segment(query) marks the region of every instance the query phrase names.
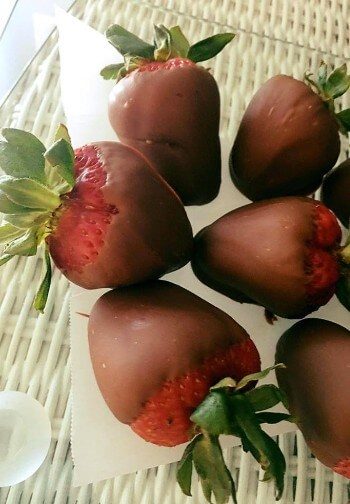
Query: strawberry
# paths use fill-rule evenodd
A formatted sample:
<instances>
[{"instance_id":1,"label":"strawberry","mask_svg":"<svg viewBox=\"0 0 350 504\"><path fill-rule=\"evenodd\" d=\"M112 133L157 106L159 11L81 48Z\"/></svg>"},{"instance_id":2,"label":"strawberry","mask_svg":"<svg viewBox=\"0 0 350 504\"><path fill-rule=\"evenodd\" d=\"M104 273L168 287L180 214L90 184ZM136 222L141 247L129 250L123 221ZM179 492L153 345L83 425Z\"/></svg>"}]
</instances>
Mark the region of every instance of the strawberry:
<instances>
[{"instance_id":1,"label":"strawberry","mask_svg":"<svg viewBox=\"0 0 350 504\"><path fill-rule=\"evenodd\" d=\"M254 344L244 329L225 313L181 287L164 281L156 281L107 292L96 302L89 316L89 339L90 353L97 383L106 402L113 414L146 441L163 446L174 446L191 440L178 467L178 480L184 492L190 496L192 467L192 461L201 479L207 501L213 493L218 503L226 503L231 495L235 498L233 480L225 465L218 439L221 434L239 435L246 451L250 451L266 470L266 479L275 478L279 495L283 492L284 459L277 445L260 427L260 423L274 423L291 417L285 414L263 412L285 399L274 384L253 388L257 380L267 375L271 368L260 373L260 357Z\"/></svg>"},{"instance_id":2,"label":"strawberry","mask_svg":"<svg viewBox=\"0 0 350 504\"><path fill-rule=\"evenodd\" d=\"M230 212L200 232L195 239L195 248L192 267L199 279L209 286L238 301L258 304L263 306L273 314L288 318L301 318L327 303L334 293L340 277L341 268L344 268L344 278L348 278L349 270L345 263L350 261L349 247L340 249L341 230L333 213L321 203L308 198L298 197L286 197L273 199L247 205ZM343 294L343 305L350 304L349 291Z\"/></svg>"},{"instance_id":3,"label":"strawberry","mask_svg":"<svg viewBox=\"0 0 350 504\"><path fill-rule=\"evenodd\" d=\"M324 464L345 477L350 478L350 331L335 323L319 319L306 319L295 324L282 335L278 343L276 353L276 361L284 363L286 367L276 370L279 385L287 395L290 410L304 436L306 441L314 455Z\"/></svg>"},{"instance_id":4,"label":"strawberry","mask_svg":"<svg viewBox=\"0 0 350 504\"><path fill-rule=\"evenodd\" d=\"M4 129L2 133L5 139L0 144L0 165L6 175L0 179L0 211L5 213L5 223L0 228L1 241L6 244L1 264L18 255L35 255L40 244L44 245L47 270L35 301L36 308L43 310L47 297L51 276L50 255L58 268L73 282L87 289L122 286L158 277L185 264L189 259L192 247L192 232L183 205L173 190L150 166L145 158L133 148L114 142L103 142L87 145L73 151L66 129L60 126L54 146L47 150L39 140L29 133L14 129Z\"/></svg>"},{"instance_id":5,"label":"strawberry","mask_svg":"<svg viewBox=\"0 0 350 504\"><path fill-rule=\"evenodd\" d=\"M328 76L326 63L321 63L316 81L311 78L311 74L305 76L307 84L301 81L285 75L277 75L266 82L253 97L242 119L230 156L230 168L232 180L238 189L252 201L290 195L308 195L315 191L321 184L323 176L330 170L337 160L340 150L339 131L345 133L350 130L350 109L335 113L334 100L346 92L350 85L350 77L347 73L346 65L339 67Z\"/></svg>"},{"instance_id":6,"label":"strawberry","mask_svg":"<svg viewBox=\"0 0 350 504\"><path fill-rule=\"evenodd\" d=\"M145 155L152 165L176 191L185 205L204 204L214 199L219 190L221 178L221 160L219 135L220 99L217 84L209 71L195 64L214 57L235 36L231 33L216 35L201 41L191 46L178 26L168 29L161 25L155 26L154 42L150 45L116 24L106 31L107 40L124 56L125 62L119 65L111 65L102 70L101 75L105 78L112 78L118 80L110 95L109 108L110 121L120 141L136 148Z\"/></svg>"},{"instance_id":7,"label":"strawberry","mask_svg":"<svg viewBox=\"0 0 350 504\"><path fill-rule=\"evenodd\" d=\"M346 228L350 228L350 159L347 159L333 170L324 178L322 186L321 199L336 215L338 218Z\"/></svg>"}]
</instances>

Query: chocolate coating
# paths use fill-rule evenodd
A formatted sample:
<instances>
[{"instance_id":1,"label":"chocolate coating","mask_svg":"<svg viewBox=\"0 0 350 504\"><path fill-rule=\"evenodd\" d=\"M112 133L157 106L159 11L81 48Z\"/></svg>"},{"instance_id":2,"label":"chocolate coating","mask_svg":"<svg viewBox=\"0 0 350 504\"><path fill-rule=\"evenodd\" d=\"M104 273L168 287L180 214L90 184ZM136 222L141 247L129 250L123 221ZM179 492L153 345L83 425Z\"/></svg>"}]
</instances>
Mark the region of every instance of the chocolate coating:
<instances>
[{"instance_id":1,"label":"chocolate coating","mask_svg":"<svg viewBox=\"0 0 350 504\"><path fill-rule=\"evenodd\" d=\"M103 163L107 178L102 190L105 203L115 206L117 210L108 227L104 241L97 258L80 271L74 270L65 273L71 281L86 288L113 287L128 285L159 277L166 273L181 267L189 261L193 243L191 226L182 203L176 194L160 176L152 169L143 156L130 147L114 142L102 142L94 144Z\"/></svg>"},{"instance_id":2,"label":"chocolate coating","mask_svg":"<svg viewBox=\"0 0 350 504\"><path fill-rule=\"evenodd\" d=\"M324 179L322 186L321 199L336 215L345 227L349 228L350 214L350 159L348 159L342 163L328 174Z\"/></svg>"},{"instance_id":3,"label":"chocolate coating","mask_svg":"<svg viewBox=\"0 0 350 504\"><path fill-rule=\"evenodd\" d=\"M109 116L111 124L121 142L133 146L145 155L152 165L176 191L185 205L197 205L207 203L217 196L221 181L221 159L219 135L220 99L217 85L210 72L196 65L192 64L188 66L175 67L168 69L160 68L154 71L135 71L118 82L111 92L109 106Z\"/></svg>"},{"instance_id":4,"label":"chocolate coating","mask_svg":"<svg viewBox=\"0 0 350 504\"><path fill-rule=\"evenodd\" d=\"M195 238L194 256L192 260L193 271L199 279L210 287L240 302L250 302L262 305L274 314L288 318L302 317L311 310L307 298L305 286L305 261L306 245L313 236L313 216L317 202L309 198L295 197L286 197L250 204L229 212L209 226L203 229Z\"/></svg>"},{"instance_id":5,"label":"chocolate coating","mask_svg":"<svg viewBox=\"0 0 350 504\"><path fill-rule=\"evenodd\" d=\"M298 425L304 436L306 441L314 455L327 466L334 468L341 460L350 459L350 331L335 323L319 319L306 319L297 323L284 333L277 344L276 361L283 363L288 367L276 370L279 386L287 393L291 413L296 417Z\"/></svg>"},{"instance_id":6,"label":"chocolate coating","mask_svg":"<svg viewBox=\"0 0 350 504\"><path fill-rule=\"evenodd\" d=\"M337 160L340 150L340 143L337 122L322 100L303 82L284 75L277 75L266 82L253 97L242 119L230 156L230 170L232 179L237 188L252 201L290 195L309 195L320 186L324 175L330 170Z\"/></svg>"},{"instance_id":7,"label":"chocolate coating","mask_svg":"<svg viewBox=\"0 0 350 504\"><path fill-rule=\"evenodd\" d=\"M169 379L173 379L193 369L214 352L249 338L245 330L224 312L188 291L164 280L107 292L95 304L89 317L89 341L91 358L97 382L103 396L114 415L122 422L129 423L135 419L146 401Z\"/></svg>"}]
</instances>

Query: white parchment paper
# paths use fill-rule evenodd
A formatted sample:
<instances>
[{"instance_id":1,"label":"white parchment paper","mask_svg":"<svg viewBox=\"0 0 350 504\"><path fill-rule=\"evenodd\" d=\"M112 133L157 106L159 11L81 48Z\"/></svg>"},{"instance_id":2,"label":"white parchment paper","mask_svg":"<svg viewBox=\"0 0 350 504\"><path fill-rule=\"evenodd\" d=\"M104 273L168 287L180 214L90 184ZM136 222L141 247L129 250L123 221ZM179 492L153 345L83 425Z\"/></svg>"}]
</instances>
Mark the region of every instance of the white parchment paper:
<instances>
[{"instance_id":1,"label":"white parchment paper","mask_svg":"<svg viewBox=\"0 0 350 504\"><path fill-rule=\"evenodd\" d=\"M105 290L87 291L73 285L71 304L71 341L73 398L72 449L75 468L73 484L78 486L143 469L176 461L181 457L184 447L168 448L158 447L145 442L133 433L130 428L117 421L106 405L95 380L89 353L87 334L88 317L80 314L89 315L92 305ZM98 71L107 64L118 62L118 53L107 43L104 36L59 9L57 19L60 41L62 100L74 146L97 140L115 140L116 136L109 124L107 114L108 95L114 83L102 81ZM201 284L192 273L189 265L164 277L186 288L227 312L248 331L259 349L263 367L273 364L276 343L282 332L292 325L293 321L280 319L271 326L265 321L263 308L250 305L239 304ZM219 196L210 204L200 207L189 207L187 211L195 233L225 213L248 202L233 186L228 173L228 152L233 139L222 138L223 162L223 181ZM319 310L316 316L348 326L348 312L334 299L327 306ZM270 434L278 434L293 430L292 425L284 422L269 429ZM224 445L229 446L234 444L234 440L225 438ZM266 381L271 382L271 376Z\"/></svg>"}]
</instances>

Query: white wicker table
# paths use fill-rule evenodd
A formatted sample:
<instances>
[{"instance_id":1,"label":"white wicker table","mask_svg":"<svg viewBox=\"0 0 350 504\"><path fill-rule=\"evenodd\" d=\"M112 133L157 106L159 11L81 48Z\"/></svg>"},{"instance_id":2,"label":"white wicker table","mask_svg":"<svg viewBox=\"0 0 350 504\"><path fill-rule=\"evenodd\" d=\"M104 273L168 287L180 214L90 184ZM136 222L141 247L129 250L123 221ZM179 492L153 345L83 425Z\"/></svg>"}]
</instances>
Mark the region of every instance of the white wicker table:
<instances>
[{"instance_id":1,"label":"white wicker table","mask_svg":"<svg viewBox=\"0 0 350 504\"><path fill-rule=\"evenodd\" d=\"M21 390L38 399L46 408L53 426L53 435L49 456L37 473L26 481L13 487L0 489L0 504L102 503L107 504L199 504L205 501L195 484L193 500L185 498L176 486L174 464L78 488L71 487L73 465L70 450L70 372L68 319L69 283L56 269L45 315L37 315L31 307L36 282L41 270L38 258L15 259L2 267L0 289L0 386L2 390ZM212 70L220 85L222 97L222 128L233 138L241 115L253 91L269 76L281 72L302 76L304 69L315 68L321 58L336 64L350 60L350 0L118 0L79 0L73 8L72 13L102 32L111 23L116 22L144 37L148 36L153 23L180 24L190 39L194 41L218 31L237 31L237 58L224 51L215 61ZM32 131L44 140L51 136L58 122L64 120L60 99L57 35L53 34L27 71L0 111L0 125L17 127ZM327 470L311 456L299 433L281 436L279 441L288 463L288 475L282 504L349 504L350 490L346 480ZM258 469L252 458L238 448L226 453L238 486L238 499L241 504L271 504L275 502L272 486L259 481ZM348 144L344 139L342 157L348 149Z\"/></svg>"}]
</instances>

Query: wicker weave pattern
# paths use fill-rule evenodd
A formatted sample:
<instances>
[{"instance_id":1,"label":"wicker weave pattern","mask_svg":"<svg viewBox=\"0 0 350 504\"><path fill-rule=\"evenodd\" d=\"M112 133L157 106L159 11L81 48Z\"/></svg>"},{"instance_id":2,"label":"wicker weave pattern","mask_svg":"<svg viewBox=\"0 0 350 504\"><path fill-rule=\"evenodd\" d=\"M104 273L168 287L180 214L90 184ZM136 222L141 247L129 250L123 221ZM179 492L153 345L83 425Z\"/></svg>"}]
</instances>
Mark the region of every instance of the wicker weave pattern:
<instances>
[{"instance_id":1,"label":"wicker weave pattern","mask_svg":"<svg viewBox=\"0 0 350 504\"><path fill-rule=\"evenodd\" d=\"M203 498L195 481L192 501L183 496L175 483L175 465L166 466L80 488L71 488L72 466L69 446L70 424L70 375L68 321L69 283L55 270L47 308L44 315L38 316L31 307L36 282L40 275L41 259L15 259L2 268L0 291L0 389L25 391L37 398L47 409L53 425L53 438L49 455L41 469L24 483L0 491L0 504L80 503L161 504L203 503ZM241 115L253 91L269 76L281 71L301 77L305 69L314 68L321 58L336 64L350 58L350 3L346 0L173 0L135 1L90 0L77 2L72 13L101 31L114 21L148 38L153 23L180 24L192 42L218 31L235 30L239 34L231 51L225 51L214 61L212 70L220 85L222 97L222 128L233 138ZM59 65L56 35L54 33L0 111L0 124L31 130L45 141L51 136L57 123L63 119L58 81ZM332 473L311 457L299 433L280 437L279 442L286 456L289 470L283 504L348 504L350 497L346 480ZM238 484L238 500L243 504L271 504L275 502L272 486L258 481L258 469L253 460L238 448L229 451L226 455ZM342 156L347 146L344 141ZM342 104L350 106L349 99Z\"/></svg>"}]
</instances>

